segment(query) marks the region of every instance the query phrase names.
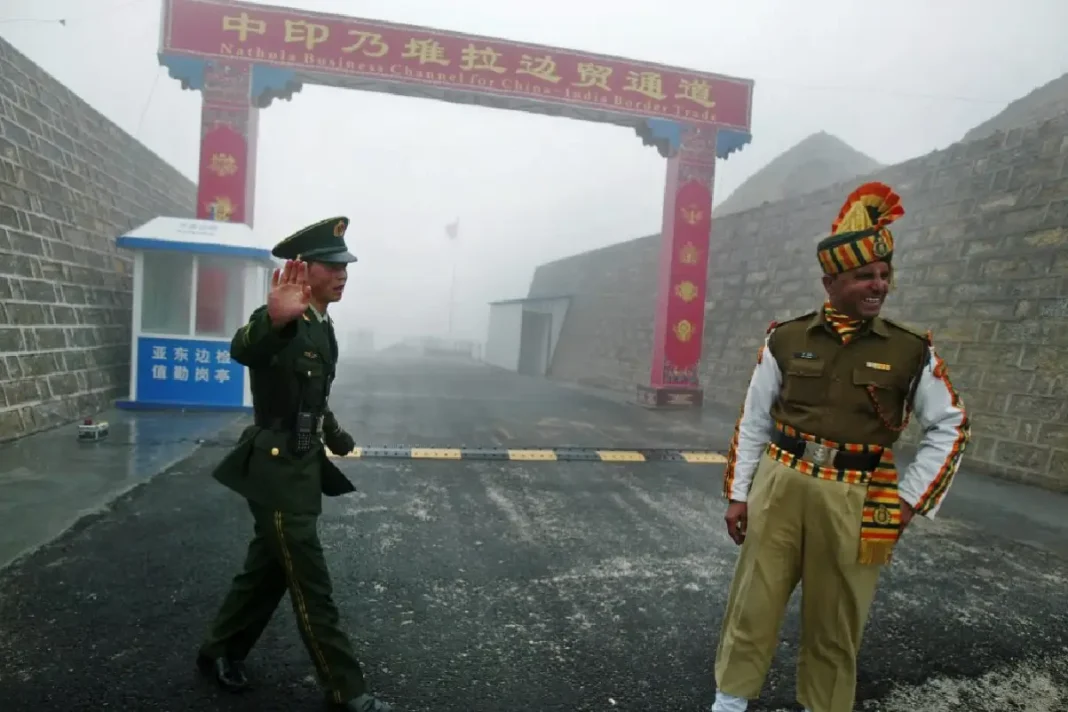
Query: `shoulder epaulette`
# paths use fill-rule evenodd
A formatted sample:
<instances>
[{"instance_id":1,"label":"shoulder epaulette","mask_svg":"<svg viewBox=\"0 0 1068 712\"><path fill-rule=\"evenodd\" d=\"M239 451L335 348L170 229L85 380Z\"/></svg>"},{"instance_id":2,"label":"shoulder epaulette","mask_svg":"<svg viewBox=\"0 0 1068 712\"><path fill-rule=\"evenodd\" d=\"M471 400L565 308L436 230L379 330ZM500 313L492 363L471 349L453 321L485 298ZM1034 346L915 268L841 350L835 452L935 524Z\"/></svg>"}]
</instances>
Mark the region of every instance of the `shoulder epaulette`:
<instances>
[{"instance_id":1,"label":"shoulder epaulette","mask_svg":"<svg viewBox=\"0 0 1068 712\"><path fill-rule=\"evenodd\" d=\"M882 316L883 321L892 326L908 333L930 344L933 339L931 330L923 330Z\"/></svg>"},{"instance_id":2,"label":"shoulder epaulette","mask_svg":"<svg viewBox=\"0 0 1068 712\"><path fill-rule=\"evenodd\" d=\"M783 325L809 319L815 316L819 312L815 311L811 311L786 319L779 321L773 321L771 327L769 327L769 332L773 329L783 326Z\"/></svg>"}]
</instances>

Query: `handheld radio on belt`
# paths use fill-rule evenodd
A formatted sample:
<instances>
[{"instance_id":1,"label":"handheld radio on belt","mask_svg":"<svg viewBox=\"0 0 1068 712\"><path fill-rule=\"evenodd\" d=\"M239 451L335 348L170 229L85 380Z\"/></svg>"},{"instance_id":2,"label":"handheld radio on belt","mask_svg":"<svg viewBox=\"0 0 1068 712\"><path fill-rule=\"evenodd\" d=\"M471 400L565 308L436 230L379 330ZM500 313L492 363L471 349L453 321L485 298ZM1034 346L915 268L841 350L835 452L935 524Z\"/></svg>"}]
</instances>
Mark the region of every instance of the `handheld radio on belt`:
<instances>
[{"instance_id":1,"label":"handheld radio on belt","mask_svg":"<svg viewBox=\"0 0 1068 712\"><path fill-rule=\"evenodd\" d=\"M300 411L297 415L294 431L295 438L294 449L295 453L301 455L305 454L311 450L314 432L314 423L315 419L312 413L304 411Z\"/></svg>"},{"instance_id":2,"label":"handheld radio on belt","mask_svg":"<svg viewBox=\"0 0 1068 712\"><path fill-rule=\"evenodd\" d=\"M307 408L304 399L305 383L302 379L298 393L297 404L298 411L295 420L293 433L294 437L293 452L302 456L311 450L316 429L316 415Z\"/></svg>"}]
</instances>

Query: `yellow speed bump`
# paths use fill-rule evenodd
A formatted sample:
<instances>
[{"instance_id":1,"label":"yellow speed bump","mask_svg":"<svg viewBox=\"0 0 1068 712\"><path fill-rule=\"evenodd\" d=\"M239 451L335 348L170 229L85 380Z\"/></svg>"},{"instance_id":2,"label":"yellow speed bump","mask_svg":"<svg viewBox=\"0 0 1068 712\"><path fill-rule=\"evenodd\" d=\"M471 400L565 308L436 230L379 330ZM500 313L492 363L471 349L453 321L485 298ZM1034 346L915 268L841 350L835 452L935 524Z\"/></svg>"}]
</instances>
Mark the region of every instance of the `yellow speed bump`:
<instances>
[{"instance_id":1,"label":"yellow speed bump","mask_svg":"<svg viewBox=\"0 0 1068 712\"><path fill-rule=\"evenodd\" d=\"M551 450L525 450L509 449L507 452L509 460L524 461L552 461L557 459L556 453Z\"/></svg>"},{"instance_id":2,"label":"yellow speed bump","mask_svg":"<svg viewBox=\"0 0 1068 712\"><path fill-rule=\"evenodd\" d=\"M678 454L688 463L726 463L726 457L719 453L703 452L692 452L682 451Z\"/></svg>"},{"instance_id":3,"label":"yellow speed bump","mask_svg":"<svg viewBox=\"0 0 1068 712\"><path fill-rule=\"evenodd\" d=\"M643 454L636 451L614 450L600 450L596 452L602 461L611 462L644 462L645 458Z\"/></svg>"}]
</instances>

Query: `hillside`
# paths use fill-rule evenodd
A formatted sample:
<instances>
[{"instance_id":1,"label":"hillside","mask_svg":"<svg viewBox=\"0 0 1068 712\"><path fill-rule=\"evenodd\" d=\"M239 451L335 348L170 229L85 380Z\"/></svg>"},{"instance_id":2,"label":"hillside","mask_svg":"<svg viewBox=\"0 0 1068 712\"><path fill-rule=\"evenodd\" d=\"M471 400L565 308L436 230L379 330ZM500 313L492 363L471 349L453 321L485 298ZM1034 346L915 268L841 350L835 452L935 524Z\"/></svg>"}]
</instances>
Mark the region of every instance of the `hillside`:
<instances>
[{"instance_id":1,"label":"hillside","mask_svg":"<svg viewBox=\"0 0 1068 712\"><path fill-rule=\"evenodd\" d=\"M716 216L739 212L814 191L838 182L874 172L883 166L873 159L857 151L841 140L823 131L808 137L774 159L743 183L712 212Z\"/></svg>"},{"instance_id":2,"label":"hillside","mask_svg":"<svg viewBox=\"0 0 1068 712\"><path fill-rule=\"evenodd\" d=\"M1068 111L1068 73L1035 89L1026 95L1012 102L999 114L977 126L965 134L962 140L967 142L982 138L998 131L1005 131L1036 122L1050 119Z\"/></svg>"}]
</instances>

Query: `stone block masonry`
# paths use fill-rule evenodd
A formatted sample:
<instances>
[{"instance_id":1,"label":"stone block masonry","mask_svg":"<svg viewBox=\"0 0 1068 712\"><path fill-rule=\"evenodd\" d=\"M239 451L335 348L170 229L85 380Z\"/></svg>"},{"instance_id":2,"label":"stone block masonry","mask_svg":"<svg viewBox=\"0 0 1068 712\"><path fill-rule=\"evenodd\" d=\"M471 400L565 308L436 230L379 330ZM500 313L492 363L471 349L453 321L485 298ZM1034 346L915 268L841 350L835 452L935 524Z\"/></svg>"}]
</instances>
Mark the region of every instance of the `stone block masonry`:
<instances>
[{"instance_id":1,"label":"stone block masonry","mask_svg":"<svg viewBox=\"0 0 1068 712\"><path fill-rule=\"evenodd\" d=\"M131 327L132 259L115 247L115 237L157 215L193 216L195 205L195 185L4 41L0 39L0 442L100 412L128 392Z\"/></svg>"},{"instance_id":2,"label":"stone block masonry","mask_svg":"<svg viewBox=\"0 0 1068 712\"><path fill-rule=\"evenodd\" d=\"M901 194L907 213L894 229L897 244L896 287L887 304L887 316L933 333L935 346L950 366L950 375L973 416L974 438L964 461L968 467L1057 490L1068 491L1068 113L1053 119L961 144L880 171L865 178L886 181ZM706 400L738 409L768 324L811 310L824 298L814 251L847 195L864 177L809 194L716 219L712 228L702 376ZM572 303L550 371L553 377L631 391L648 371L658 236L651 236L544 265L536 271L530 295L572 294ZM917 442L917 425L906 431L906 441Z\"/></svg>"}]
</instances>

